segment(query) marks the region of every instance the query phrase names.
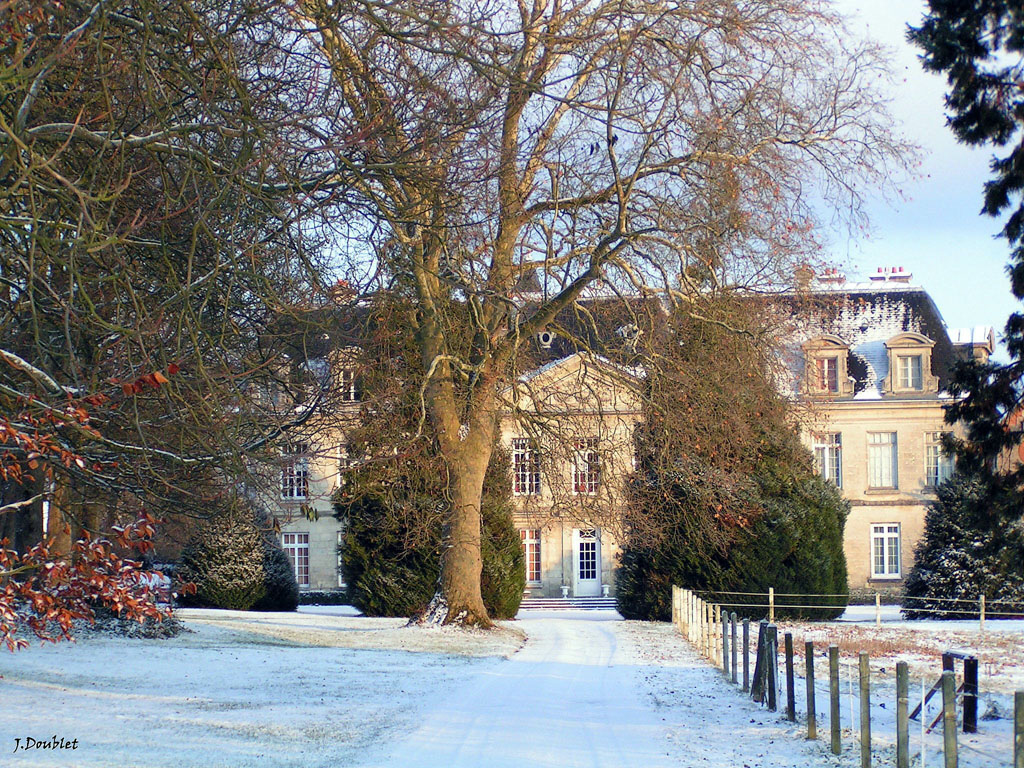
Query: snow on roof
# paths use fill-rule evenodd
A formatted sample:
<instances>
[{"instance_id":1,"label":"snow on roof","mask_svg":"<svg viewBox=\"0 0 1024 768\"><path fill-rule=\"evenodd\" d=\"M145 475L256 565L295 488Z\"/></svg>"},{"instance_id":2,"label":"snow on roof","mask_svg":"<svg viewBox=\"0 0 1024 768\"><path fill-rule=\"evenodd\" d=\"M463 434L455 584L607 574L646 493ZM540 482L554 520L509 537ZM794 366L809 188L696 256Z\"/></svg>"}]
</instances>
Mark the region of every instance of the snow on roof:
<instances>
[{"instance_id":1,"label":"snow on roof","mask_svg":"<svg viewBox=\"0 0 1024 768\"><path fill-rule=\"evenodd\" d=\"M642 379L646 377L646 371L640 367L627 367L614 362L603 356L591 353L576 352L567 356L551 361L540 367L524 373L518 378L521 383L527 383L549 371L562 365L576 356L584 362L594 362L636 379Z\"/></svg>"},{"instance_id":2,"label":"snow on roof","mask_svg":"<svg viewBox=\"0 0 1024 768\"><path fill-rule=\"evenodd\" d=\"M889 374L886 342L900 334L910 332L921 334L934 342L932 372L939 377L941 384L952 357L952 349L943 320L933 301L922 288L905 282L888 279L859 283L839 283L817 286L794 311L798 318L791 339L787 363L793 378L795 394L805 373L805 360L801 344L827 334L840 337L849 349L849 375L855 380L854 395L857 399L871 399L883 397L882 383Z\"/></svg>"},{"instance_id":3,"label":"snow on roof","mask_svg":"<svg viewBox=\"0 0 1024 768\"><path fill-rule=\"evenodd\" d=\"M979 325L969 328L958 328L950 330L950 337L952 342L956 345L987 345L991 350L994 346L994 332L992 327L987 325Z\"/></svg>"}]
</instances>

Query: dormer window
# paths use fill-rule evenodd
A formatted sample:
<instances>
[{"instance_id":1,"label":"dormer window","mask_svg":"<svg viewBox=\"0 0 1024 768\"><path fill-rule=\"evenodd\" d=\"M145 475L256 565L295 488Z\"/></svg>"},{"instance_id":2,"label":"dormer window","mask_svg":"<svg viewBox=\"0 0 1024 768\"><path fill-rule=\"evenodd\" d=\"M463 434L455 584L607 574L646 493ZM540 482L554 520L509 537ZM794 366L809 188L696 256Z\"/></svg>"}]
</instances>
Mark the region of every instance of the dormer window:
<instances>
[{"instance_id":1,"label":"dormer window","mask_svg":"<svg viewBox=\"0 0 1024 768\"><path fill-rule=\"evenodd\" d=\"M847 361L849 350L845 342L836 336L826 335L809 341L803 344L806 363L806 377L804 389L808 394L817 395L853 396L853 383L849 377Z\"/></svg>"},{"instance_id":2,"label":"dormer window","mask_svg":"<svg viewBox=\"0 0 1024 768\"><path fill-rule=\"evenodd\" d=\"M931 356L934 342L921 334L910 332L905 332L893 337L885 343L888 356L889 372L883 383L884 392L891 394L931 392L938 392L938 379L931 374Z\"/></svg>"},{"instance_id":3,"label":"dormer window","mask_svg":"<svg viewBox=\"0 0 1024 768\"><path fill-rule=\"evenodd\" d=\"M922 390L923 386L922 369L922 355L897 355L898 383L900 388L910 390Z\"/></svg>"},{"instance_id":4,"label":"dormer window","mask_svg":"<svg viewBox=\"0 0 1024 768\"><path fill-rule=\"evenodd\" d=\"M822 357L815 359L816 375L816 387L818 391L833 393L838 393L838 361L837 357Z\"/></svg>"},{"instance_id":5,"label":"dormer window","mask_svg":"<svg viewBox=\"0 0 1024 768\"><path fill-rule=\"evenodd\" d=\"M344 368L341 372L341 390L340 394L342 402L356 402L360 400L359 379L355 368Z\"/></svg>"}]
</instances>

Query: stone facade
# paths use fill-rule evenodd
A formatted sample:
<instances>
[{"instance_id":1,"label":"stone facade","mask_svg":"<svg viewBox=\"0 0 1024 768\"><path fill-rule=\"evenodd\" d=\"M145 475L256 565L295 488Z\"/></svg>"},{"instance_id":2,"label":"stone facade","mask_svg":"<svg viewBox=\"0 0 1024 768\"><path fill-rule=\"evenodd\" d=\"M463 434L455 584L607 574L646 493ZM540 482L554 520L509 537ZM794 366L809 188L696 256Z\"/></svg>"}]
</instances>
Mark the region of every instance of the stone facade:
<instances>
[{"instance_id":1,"label":"stone facade","mask_svg":"<svg viewBox=\"0 0 1024 768\"><path fill-rule=\"evenodd\" d=\"M813 453L819 472L837 483L852 506L844 537L851 590L898 591L912 564L914 546L923 532L925 512L935 487L952 469L937 447L940 434L949 429L943 419L949 368L957 358L987 359L995 341L990 328L948 332L931 298L900 271L880 273L867 283L850 284L834 273L779 302L795 321L785 348L786 380L779 383L801 410L804 440ZM626 476L633 468L633 431L641 416L639 394L643 374L559 341L556 333L546 330L535 346L537 366L507 389L500 439L511 455L517 522L527 555L528 595L550 597L614 594ZM279 516L284 544L297 562L303 588L338 589L338 544L341 527L331 513L330 497L342 479L340 472L342 436L330 444L310 449L301 457L283 457ZM604 331L626 341L644 331L609 320ZM295 497L295 470L306 468L305 496Z\"/></svg>"}]
</instances>

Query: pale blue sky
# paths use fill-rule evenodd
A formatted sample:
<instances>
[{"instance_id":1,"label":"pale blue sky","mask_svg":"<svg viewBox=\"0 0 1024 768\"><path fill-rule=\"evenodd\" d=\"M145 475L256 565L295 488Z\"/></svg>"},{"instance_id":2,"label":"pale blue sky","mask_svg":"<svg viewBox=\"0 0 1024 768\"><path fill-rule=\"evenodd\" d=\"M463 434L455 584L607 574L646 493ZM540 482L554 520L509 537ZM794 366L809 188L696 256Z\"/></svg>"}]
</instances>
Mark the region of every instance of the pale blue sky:
<instances>
[{"instance_id":1,"label":"pale blue sky","mask_svg":"<svg viewBox=\"0 0 1024 768\"><path fill-rule=\"evenodd\" d=\"M850 27L892 48L894 79L892 108L906 135L924 148L921 178L902 187L905 200L892 203L877 199L870 206L873 229L870 238L834 236L832 246L835 259L850 279L864 278L879 266L903 266L932 295L949 327L992 325L999 337L1008 315L1020 305L1011 295L1005 269L1010 249L1004 240L994 238L1002 228L998 220L979 215L982 202L982 186L989 176L990 149L972 150L958 144L945 124L943 101L945 78L923 72L917 57L917 50L904 41L906 23L920 23L925 4L916 0L836 0L837 7L850 17Z\"/></svg>"}]
</instances>

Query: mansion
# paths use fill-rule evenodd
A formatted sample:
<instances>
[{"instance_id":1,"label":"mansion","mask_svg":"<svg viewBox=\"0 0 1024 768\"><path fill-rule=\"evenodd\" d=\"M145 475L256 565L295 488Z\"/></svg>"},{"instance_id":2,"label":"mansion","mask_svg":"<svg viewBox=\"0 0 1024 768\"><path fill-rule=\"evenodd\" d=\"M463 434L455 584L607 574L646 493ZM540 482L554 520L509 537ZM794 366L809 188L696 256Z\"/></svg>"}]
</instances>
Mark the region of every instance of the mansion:
<instances>
[{"instance_id":1,"label":"mansion","mask_svg":"<svg viewBox=\"0 0 1024 768\"><path fill-rule=\"evenodd\" d=\"M953 466L940 447L950 367L959 358L987 359L995 347L992 328L948 329L932 299L900 268L880 270L866 282L851 283L832 269L776 301L793 320L787 326L781 387L798 408L804 441L813 454L817 471L839 487L852 507L845 528L845 548L851 591L897 590L907 574L935 486L950 475ZM623 354L645 330L625 299L604 299L608 312L588 312L586 349L574 343L556 325L531 341L531 367L505 391L507 410L500 437L510 455L516 522L524 548L529 596L578 597L614 594L626 479L633 469L633 432L641 417L642 370L629 367ZM291 558L301 588L321 590L344 587L339 571L342 526L333 515L330 498L342 481L348 463L343 434L326 446L296 445L283 462L275 508L284 548ZM360 395L353 373L339 375L345 401L356 402Z\"/></svg>"}]
</instances>

